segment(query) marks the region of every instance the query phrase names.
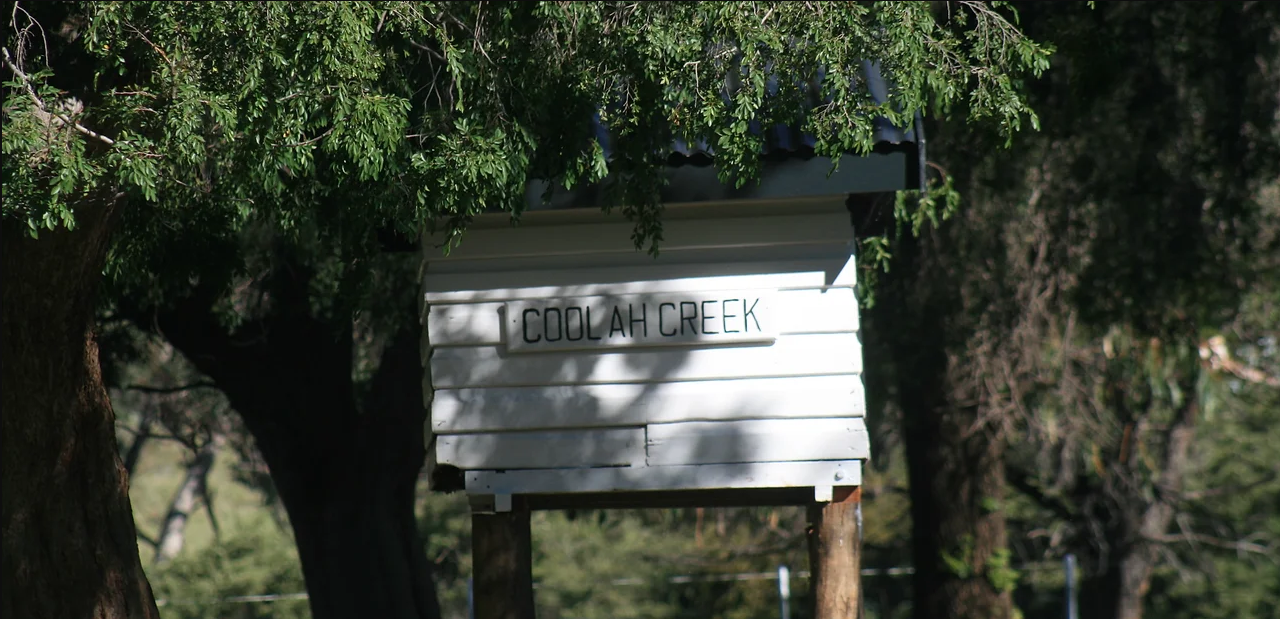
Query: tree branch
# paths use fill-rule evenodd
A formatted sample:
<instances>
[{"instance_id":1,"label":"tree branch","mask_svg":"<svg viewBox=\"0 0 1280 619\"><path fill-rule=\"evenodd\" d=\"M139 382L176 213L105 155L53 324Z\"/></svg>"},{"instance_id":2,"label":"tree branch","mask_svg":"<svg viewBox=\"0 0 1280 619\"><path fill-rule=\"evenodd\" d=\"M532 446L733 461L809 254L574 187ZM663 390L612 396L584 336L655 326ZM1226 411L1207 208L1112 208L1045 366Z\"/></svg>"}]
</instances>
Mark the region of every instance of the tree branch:
<instances>
[{"instance_id":1,"label":"tree branch","mask_svg":"<svg viewBox=\"0 0 1280 619\"><path fill-rule=\"evenodd\" d=\"M1233 358L1224 338L1216 334L1200 344L1200 356L1215 370L1227 372L1245 381L1272 387L1280 387L1280 377L1271 376L1259 369L1250 367Z\"/></svg>"},{"instance_id":2,"label":"tree branch","mask_svg":"<svg viewBox=\"0 0 1280 619\"><path fill-rule=\"evenodd\" d=\"M283 145L280 147L287 148L300 147L316 143L317 142L331 134L335 130L331 127L319 135L306 140Z\"/></svg>"},{"instance_id":3,"label":"tree branch","mask_svg":"<svg viewBox=\"0 0 1280 619\"><path fill-rule=\"evenodd\" d=\"M211 528L215 541L220 540L220 526L215 513L211 493L209 492L208 483L202 485L200 489L201 493L201 498L207 513L210 522Z\"/></svg>"},{"instance_id":4,"label":"tree branch","mask_svg":"<svg viewBox=\"0 0 1280 619\"><path fill-rule=\"evenodd\" d=\"M135 26L128 22L124 22L126 26L141 38L146 43L156 51L171 68L176 68L175 64L163 50L153 42L140 30Z\"/></svg>"},{"instance_id":5,"label":"tree branch","mask_svg":"<svg viewBox=\"0 0 1280 619\"><path fill-rule=\"evenodd\" d=\"M73 121L64 115L50 110L37 94L31 83L29 76L14 64L8 48L3 48L3 62L23 83L28 93L36 105L38 109L56 119L65 125L70 126L82 134L100 141L109 146L113 146L117 143L111 138L104 136Z\"/></svg>"},{"instance_id":6,"label":"tree branch","mask_svg":"<svg viewBox=\"0 0 1280 619\"><path fill-rule=\"evenodd\" d=\"M143 419L138 429L135 433L134 439L126 453L123 459L123 464L127 474L132 477L138 463L142 449L148 439L154 436L150 431L152 419L148 413Z\"/></svg>"},{"instance_id":7,"label":"tree branch","mask_svg":"<svg viewBox=\"0 0 1280 619\"><path fill-rule=\"evenodd\" d=\"M1240 552L1250 552L1265 555L1268 551L1268 547L1257 543L1245 540L1229 540L1207 535L1187 532L1183 534L1146 536L1148 540L1164 543L1174 543L1178 542L1193 543L1198 543Z\"/></svg>"},{"instance_id":8,"label":"tree branch","mask_svg":"<svg viewBox=\"0 0 1280 619\"><path fill-rule=\"evenodd\" d=\"M1184 500L1196 500L1228 494L1236 494L1254 489L1258 487L1274 481L1280 476L1280 469L1273 469L1262 478L1246 484L1205 489L1196 491L1186 491L1182 493L1180 498Z\"/></svg>"},{"instance_id":9,"label":"tree branch","mask_svg":"<svg viewBox=\"0 0 1280 619\"><path fill-rule=\"evenodd\" d=\"M194 383L173 387L162 387L143 385L131 385L124 388L126 390L132 390L146 393L163 394L169 394L178 393L201 388L218 388L215 382L209 381L202 381Z\"/></svg>"},{"instance_id":10,"label":"tree branch","mask_svg":"<svg viewBox=\"0 0 1280 619\"><path fill-rule=\"evenodd\" d=\"M1072 508L1060 499L1046 494L1043 490L1031 483L1029 476L1024 472L1014 467L1006 467L1006 477L1009 484L1041 506L1055 513L1060 517L1069 521L1075 520L1078 515Z\"/></svg>"},{"instance_id":11,"label":"tree branch","mask_svg":"<svg viewBox=\"0 0 1280 619\"><path fill-rule=\"evenodd\" d=\"M157 541L154 539L148 536L140 530L136 530L136 534L138 538L152 547L155 548L157 547Z\"/></svg>"}]
</instances>

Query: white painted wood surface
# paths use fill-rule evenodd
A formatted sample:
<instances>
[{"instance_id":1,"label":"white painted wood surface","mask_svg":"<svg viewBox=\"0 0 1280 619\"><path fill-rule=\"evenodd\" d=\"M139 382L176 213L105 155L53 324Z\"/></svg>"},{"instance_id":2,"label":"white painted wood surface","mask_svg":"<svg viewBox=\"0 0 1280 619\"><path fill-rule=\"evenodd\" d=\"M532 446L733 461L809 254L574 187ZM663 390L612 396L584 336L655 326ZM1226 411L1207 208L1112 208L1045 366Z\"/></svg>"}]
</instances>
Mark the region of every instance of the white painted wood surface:
<instances>
[{"instance_id":1,"label":"white painted wood surface","mask_svg":"<svg viewBox=\"0 0 1280 619\"><path fill-rule=\"evenodd\" d=\"M846 242L851 238L848 213L837 211L819 214L783 215L686 220L664 220L662 245L663 252L691 249L734 247L762 247L784 245L806 245ZM521 226L470 230L463 236L462 241L449 255L435 258L439 263L466 260L554 255L636 253L631 237L634 227L631 222L623 220L607 223L586 223L557 226Z\"/></svg>"},{"instance_id":2,"label":"white painted wood surface","mask_svg":"<svg viewBox=\"0 0 1280 619\"><path fill-rule=\"evenodd\" d=\"M851 288L789 290L773 293L773 312L779 334L848 333L856 332L859 327L859 314L854 292ZM430 340L434 346L482 345L503 345L505 302L482 302L478 303L444 303L430 305L427 325ZM720 294L733 291L703 290L698 294Z\"/></svg>"},{"instance_id":3,"label":"white painted wood surface","mask_svg":"<svg viewBox=\"0 0 1280 619\"><path fill-rule=\"evenodd\" d=\"M646 462L650 466L815 460L846 460L870 457L868 434L862 417L825 419L779 419L651 424L647 428Z\"/></svg>"},{"instance_id":4,"label":"white painted wood surface","mask_svg":"<svg viewBox=\"0 0 1280 619\"><path fill-rule=\"evenodd\" d=\"M856 374L861 371L860 345L855 333L783 336L770 346L734 346L688 349L638 349L619 352L559 352L534 355L510 355L497 346L435 349L431 354L430 366L435 388L544 386L679 381L821 375Z\"/></svg>"},{"instance_id":5,"label":"white painted wood surface","mask_svg":"<svg viewBox=\"0 0 1280 619\"><path fill-rule=\"evenodd\" d=\"M517 299L736 289L765 288L779 290L830 287L853 287L856 283L856 268L852 257L846 254L822 259L759 261L685 264L655 261L652 265L623 267L592 267L471 273L434 273L428 264L423 286L426 301L430 303L500 301ZM591 265L592 260L584 259L584 264Z\"/></svg>"},{"instance_id":6,"label":"white painted wood surface","mask_svg":"<svg viewBox=\"0 0 1280 619\"><path fill-rule=\"evenodd\" d=\"M650 268L655 266L676 265L722 264L736 262L773 262L803 260L826 257L835 258L846 257L851 254L852 240L813 244L795 244L737 247L685 249L664 249L656 257L644 251L634 249L624 252L581 254L556 254L502 258L439 261L430 263L431 271L434 275L491 273L509 271L535 272L573 269L589 266L596 268Z\"/></svg>"},{"instance_id":7,"label":"white painted wood surface","mask_svg":"<svg viewBox=\"0 0 1280 619\"><path fill-rule=\"evenodd\" d=\"M679 421L707 421L741 419L776 419L822 417L859 417L865 415L865 399L861 376L843 375L662 383L449 389L436 390L432 403L430 426L435 433L446 434L468 432L630 426Z\"/></svg>"},{"instance_id":8,"label":"white painted wood surface","mask_svg":"<svg viewBox=\"0 0 1280 619\"><path fill-rule=\"evenodd\" d=\"M448 464L464 469L526 469L640 465L644 463L645 433L643 428L549 432L530 432L444 435L436 437L436 456L438 464Z\"/></svg>"},{"instance_id":9,"label":"white painted wood surface","mask_svg":"<svg viewBox=\"0 0 1280 619\"><path fill-rule=\"evenodd\" d=\"M861 460L662 466L496 471L467 471L464 476L466 491L471 494L556 494L560 493L708 489L813 487L823 485L857 486L861 484Z\"/></svg>"},{"instance_id":10,"label":"white painted wood surface","mask_svg":"<svg viewBox=\"0 0 1280 619\"><path fill-rule=\"evenodd\" d=\"M463 468L468 493L495 495L728 488L830 487L861 484L861 459L869 456L865 414L852 230L843 204L836 201L790 210L788 204L678 208L665 223L663 252L655 259L630 244L631 223L580 213L539 213L528 220L535 226L510 228L487 221L447 258L427 251L422 272L424 399L432 409L427 434L430 464ZM725 341L721 333L648 342L642 329L632 342L657 346L607 347L603 337L584 351L581 343L606 324L595 309L628 296L651 304L720 301L759 294L768 298L761 336L746 341ZM559 341L551 327L577 328L565 315L569 307L581 308L584 331L587 307L592 307L593 330ZM556 321L531 328L522 318L550 309ZM661 330L651 315L643 326Z\"/></svg>"}]
</instances>

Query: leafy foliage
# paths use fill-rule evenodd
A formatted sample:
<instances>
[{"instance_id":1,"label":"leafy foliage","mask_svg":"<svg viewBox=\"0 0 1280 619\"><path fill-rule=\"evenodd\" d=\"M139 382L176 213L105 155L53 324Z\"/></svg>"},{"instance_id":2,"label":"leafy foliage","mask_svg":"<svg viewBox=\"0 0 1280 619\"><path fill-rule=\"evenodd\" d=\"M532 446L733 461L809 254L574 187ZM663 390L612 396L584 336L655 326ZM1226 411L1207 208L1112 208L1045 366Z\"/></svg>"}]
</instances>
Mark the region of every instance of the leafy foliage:
<instances>
[{"instance_id":1,"label":"leafy foliage","mask_svg":"<svg viewBox=\"0 0 1280 619\"><path fill-rule=\"evenodd\" d=\"M1089 12L1072 5L1036 5L1025 10L1023 23L1031 35L1051 37L1059 50L1054 69L1028 90L1045 128L1003 152L987 137L948 123L931 150L964 198L950 220L924 241L933 278L916 282L916 288L951 303L945 336L955 401L976 403L979 421L997 426L1010 441L1008 478L1042 510L1016 508L1016 545L1023 561L1057 557L1069 550L1081 555L1096 613L1116 611L1115 593L1102 584L1128 565L1162 583L1164 593L1202 601L1228 593L1211 587L1204 574L1269 563L1261 557L1273 551L1272 519L1248 517L1231 503L1268 506L1275 496L1271 465L1234 450L1272 435L1277 374L1274 358L1277 265L1275 180L1280 174L1280 94L1274 4L1165 5L1158 11L1113 4ZM1241 485L1247 489L1227 503L1208 497L1206 484ZM1144 584L1125 590L1141 599Z\"/></svg>"},{"instance_id":2,"label":"leafy foliage","mask_svg":"<svg viewBox=\"0 0 1280 619\"><path fill-rule=\"evenodd\" d=\"M903 126L927 105L991 122L1006 135L1035 118L1018 94L1022 75L1043 70L1047 50L1020 36L1004 4L844 3L401 2L339 3L6 2L4 131L4 225L26 227L32 235L74 225L85 210L121 206L106 273L116 300L142 307L162 306L200 287L219 292L228 322L271 309L270 286L254 286L303 255L314 313L344 324L368 291L377 231L390 229L411 237L433 227L447 230L454 242L474 214L494 210L519 215L527 180L540 177L568 185L608 181L608 206L619 206L636 222L635 244L656 251L660 235L660 156L675 137L704 139L713 146L723 179L746 183L758 169L761 138L753 124L797 123L817 137L819 154L868 151L872 144L871 117L882 116ZM876 61L893 86L887 104L873 103L862 80L865 61ZM611 159L589 131L590 115L598 113L616 135ZM239 556L213 562L232 566Z\"/></svg>"},{"instance_id":3,"label":"leafy foliage","mask_svg":"<svg viewBox=\"0 0 1280 619\"><path fill-rule=\"evenodd\" d=\"M274 618L287 619L304 619L311 616L305 599L270 600L257 603L234 599L245 596L260 596L265 592L298 592L303 590L303 579L296 551L292 546L279 543L276 537L246 531L196 553L185 554L149 574L157 599L163 601L164 616L186 619L217 617L240 619Z\"/></svg>"},{"instance_id":4,"label":"leafy foliage","mask_svg":"<svg viewBox=\"0 0 1280 619\"><path fill-rule=\"evenodd\" d=\"M1020 74L1044 69L1047 51L1022 37L997 6L964 2L936 17L928 5L905 3L454 3L450 2L310 3L295 6L233 3L84 3L54 7L13 3L5 113L5 218L39 230L74 223L74 210L93 191L121 192L132 206L109 269L117 279L162 272L180 281L202 266L165 246L174 241L196 257L224 242L255 218L289 231L305 231L316 225L342 228L342 239L364 239L372 228L390 224L412 234L430 222L458 231L477 212L495 208L519 214L527 178L553 178L569 185L619 178L612 196L637 222L637 245L658 240L658 155L674 137L708 139L722 175L744 182L758 169L761 138L752 123L798 123L818 137L818 153L863 152L871 148L871 117L880 114L903 126L928 102L944 109L961 99L972 118L991 118L1007 135L1033 116L1018 94ZM876 106L863 86L862 61L876 59L893 85L889 103ZM607 162L586 121L596 112L618 135L616 157Z\"/></svg>"}]
</instances>

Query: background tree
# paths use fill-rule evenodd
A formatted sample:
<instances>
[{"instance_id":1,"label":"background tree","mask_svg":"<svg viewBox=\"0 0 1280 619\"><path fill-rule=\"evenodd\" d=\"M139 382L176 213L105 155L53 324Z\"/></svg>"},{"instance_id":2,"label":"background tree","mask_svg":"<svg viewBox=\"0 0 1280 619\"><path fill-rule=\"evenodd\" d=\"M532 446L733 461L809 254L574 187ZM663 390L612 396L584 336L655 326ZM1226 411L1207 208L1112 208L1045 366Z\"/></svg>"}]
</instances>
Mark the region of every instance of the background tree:
<instances>
[{"instance_id":1,"label":"background tree","mask_svg":"<svg viewBox=\"0 0 1280 619\"><path fill-rule=\"evenodd\" d=\"M1274 181L1280 175L1277 124L1280 101L1276 16L1268 3L1170 4L1139 9L1129 5L1085 6L1064 3L1026 6L1021 21L1031 36L1047 36L1059 47L1051 72L1028 89L1045 129L1008 149L950 122L935 128L931 154L963 199L948 222L899 244L870 334L888 334L883 344L893 355L890 394L901 405L911 475L918 581L935 579L994 598L1008 573L1009 555L1002 555L1007 481L1037 503L1041 541L1017 540L1031 558L1073 551L1085 559L1087 615L1138 618L1158 567L1196 561L1177 550L1193 544L1201 564L1216 552L1266 552L1269 524L1216 510L1196 475L1214 475L1217 448L1197 440L1207 427L1232 434L1265 418L1257 403L1273 401L1274 368L1261 367L1259 353L1276 335L1274 328L1257 328L1272 316L1276 265ZM918 616L983 616L982 602L951 608L957 596L925 597ZM1237 468L1238 481L1253 493L1265 489L1272 466ZM1263 493L1241 498L1242 505L1275 496Z\"/></svg>"},{"instance_id":2,"label":"background tree","mask_svg":"<svg viewBox=\"0 0 1280 619\"><path fill-rule=\"evenodd\" d=\"M117 418L124 470L132 477L146 448L159 440L178 444L184 452L184 477L169 501L167 513L151 535L135 520L139 539L153 548L153 562L164 563L175 557L183 548L187 522L198 508L207 515L215 536L220 532L208 480L220 453L230 438L237 439L244 433L228 409L225 398L205 379L191 368L171 346L157 338L148 338L116 317L108 316L103 320L102 355L103 374Z\"/></svg>"},{"instance_id":3,"label":"background tree","mask_svg":"<svg viewBox=\"0 0 1280 619\"><path fill-rule=\"evenodd\" d=\"M474 214L490 208L519 213L526 179L536 176L575 185L619 172L612 196L637 223L637 245L658 239L658 152L676 137L709 139L724 177L746 179L757 169L761 138L747 121L798 123L818 137L818 153L864 152L872 145L871 118L879 114L903 125L924 102L970 101L969 113L1011 132L1028 116L1012 77L1043 62L1043 53L986 4L969 3L935 21L931 6L911 4L439 3L6 3L3 175L4 383L25 388L4 390L4 615L155 615L155 608L139 566L121 466L113 449L111 409L97 367L93 314L103 279L139 307L235 299L230 286L246 277L264 282L263 292L338 280L358 284L379 228L415 237L429 223L457 233ZM410 616L436 614L425 588L359 597L340 581L309 533L298 535L305 576L325 599L312 605L317 617L373 612ZM285 257L267 264L281 266L297 248L332 242L344 267L340 278L300 278L252 271L253 261L237 252L243 236L270 233ZM861 61L876 58L895 87L886 105L875 105L861 85ZM605 161L585 119L598 110L619 135L616 162ZM306 339L343 350L349 327L308 332ZM420 445L409 444L394 456L407 480L421 463ZM348 364L325 364L311 377L344 385ZM819 108L799 106L820 69L825 71ZM270 297L262 297L268 321L298 313L296 293L273 315ZM364 516L356 537L397 524ZM318 445L297 466L333 465ZM785 75L778 95L766 97L763 86L769 74ZM335 319L358 304L359 294L345 295L347 302L330 308ZM277 480L300 474L282 460L271 469ZM99 559L66 565L68 554ZM223 316L235 330L235 304ZM286 452L308 437L294 436Z\"/></svg>"},{"instance_id":4,"label":"background tree","mask_svg":"<svg viewBox=\"0 0 1280 619\"><path fill-rule=\"evenodd\" d=\"M1108 6L1090 21L1049 12L1043 26L1062 32L1062 49L1072 57L1063 77L1076 86L1050 80L1052 96L1075 108L1055 122L1045 166L1056 180L1046 184L1045 199L1079 206L1070 232L1083 250L1080 261L1063 269L1075 282L1067 289L1074 311L1062 317L1078 325L1074 332L1047 330L1046 345L1062 342L1054 395L1044 397L1046 410L1075 410L1075 415L1055 414L1053 425L1030 425L1036 444L1048 446L1059 478L1051 482L1038 474L1036 486L1069 504L1083 555L1093 562L1087 598L1097 616L1140 618L1156 567L1178 563L1179 545L1203 560L1218 551L1249 552L1248 537L1262 531L1224 527L1197 487L1211 453L1201 436L1215 425L1224 430L1258 419L1247 402L1280 385L1271 368L1245 367L1232 358L1276 336L1275 328L1249 328L1273 315L1261 298L1276 299L1277 263L1275 181L1280 175L1280 32L1274 7L1263 3L1234 3L1201 7L1176 4L1149 13ZM1121 117L1126 128L1118 134L1084 130ZM1265 469L1242 473L1237 483L1252 484ZM1267 547L1253 539L1254 553Z\"/></svg>"}]
</instances>

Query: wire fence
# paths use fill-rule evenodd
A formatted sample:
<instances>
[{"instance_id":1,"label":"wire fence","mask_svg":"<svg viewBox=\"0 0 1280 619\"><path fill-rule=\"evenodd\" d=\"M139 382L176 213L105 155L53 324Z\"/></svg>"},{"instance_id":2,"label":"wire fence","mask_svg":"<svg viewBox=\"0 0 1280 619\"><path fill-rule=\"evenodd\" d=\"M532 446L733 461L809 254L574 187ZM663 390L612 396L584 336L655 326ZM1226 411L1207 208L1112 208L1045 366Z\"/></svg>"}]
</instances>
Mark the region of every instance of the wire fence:
<instances>
[{"instance_id":1,"label":"wire fence","mask_svg":"<svg viewBox=\"0 0 1280 619\"><path fill-rule=\"evenodd\" d=\"M785 573L787 578L809 579L811 573L806 570L792 571L784 570L779 571L677 575L666 578L666 582L672 584L686 584L716 582L741 582L763 580L779 580ZM203 605L224 604L267 603L309 599L306 592L231 596L220 598L190 599L157 599L157 606ZM896 577L914 574L914 568L908 566L882 568L863 568L860 575L873 577L882 576ZM654 581L640 578L621 578L612 580L609 584L615 586L639 586L652 583ZM1056 563L1035 563L1016 567L1021 571L1032 571L1062 568ZM533 589L540 588L539 583L534 582Z\"/></svg>"},{"instance_id":2,"label":"wire fence","mask_svg":"<svg viewBox=\"0 0 1280 619\"><path fill-rule=\"evenodd\" d=\"M157 606L176 605L194 605L252 603L266 603L309 599L306 592L290 593L232 596L221 598L181 600L157 599ZM709 582L737 582L761 580L778 580L780 576L778 570L769 572L754 572L687 575L677 575L666 578L666 582L673 584L687 584ZM892 567L888 568L865 568L860 571L863 576L895 576L910 575L914 573L914 567ZM637 586L651 583L652 581L639 578L622 578L609 581L612 586ZM808 570L789 572L792 577L807 579L810 575ZM539 588L539 583L533 583L534 590Z\"/></svg>"}]
</instances>

